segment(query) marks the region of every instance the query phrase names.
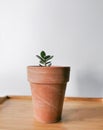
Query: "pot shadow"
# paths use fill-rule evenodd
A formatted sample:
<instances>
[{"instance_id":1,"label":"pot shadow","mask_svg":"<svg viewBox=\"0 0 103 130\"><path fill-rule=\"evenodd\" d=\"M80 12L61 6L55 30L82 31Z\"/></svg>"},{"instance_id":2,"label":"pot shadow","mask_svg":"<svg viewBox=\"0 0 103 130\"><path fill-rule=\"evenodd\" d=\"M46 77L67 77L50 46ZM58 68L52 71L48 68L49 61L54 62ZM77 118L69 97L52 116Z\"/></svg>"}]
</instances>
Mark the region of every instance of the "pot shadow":
<instances>
[{"instance_id":1,"label":"pot shadow","mask_svg":"<svg viewBox=\"0 0 103 130\"><path fill-rule=\"evenodd\" d=\"M103 97L103 74L102 70L101 72L95 69L94 70L92 69L87 69L79 71L78 72L76 76L76 81L77 81L76 83L77 87L76 91L77 89L77 94L81 96L90 97Z\"/></svg>"},{"instance_id":2,"label":"pot shadow","mask_svg":"<svg viewBox=\"0 0 103 130\"><path fill-rule=\"evenodd\" d=\"M64 109L63 115L62 118L62 122L77 121L81 121L93 119L103 119L103 106L99 106L99 107L86 108L82 108L68 109Z\"/></svg>"},{"instance_id":3,"label":"pot shadow","mask_svg":"<svg viewBox=\"0 0 103 130\"><path fill-rule=\"evenodd\" d=\"M86 69L82 69L75 74L77 74L76 77L76 87L77 95L80 97L103 97L103 72L98 70L99 69L94 69L89 67ZM72 105L70 101L70 107L66 108L64 107L63 113L62 116L62 120L65 124L65 122L74 121L78 121L97 119L95 118L100 119L102 119L103 121L103 104L101 107L100 105L94 106L90 106L92 107L88 106L86 108L86 104L85 103L85 107L79 106L81 107L75 105L73 106L77 108L72 108L71 105Z\"/></svg>"}]
</instances>

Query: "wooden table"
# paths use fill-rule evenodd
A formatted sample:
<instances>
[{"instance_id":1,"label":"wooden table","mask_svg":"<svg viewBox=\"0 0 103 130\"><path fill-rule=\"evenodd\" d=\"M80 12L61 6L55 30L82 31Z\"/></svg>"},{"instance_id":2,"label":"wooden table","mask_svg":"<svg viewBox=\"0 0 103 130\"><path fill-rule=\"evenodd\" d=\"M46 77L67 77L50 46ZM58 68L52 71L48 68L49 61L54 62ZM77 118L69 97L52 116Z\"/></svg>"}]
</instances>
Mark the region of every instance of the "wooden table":
<instances>
[{"instance_id":1,"label":"wooden table","mask_svg":"<svg viewBox=\"0 0 103 130\"><path fill-rule=\"evenodd\" d=\"M43 124L36 121L33 117L32 112L33 114L32 108L32 104L31 97L19 97L13 96L15 97L12 97L1 104L0 105L0 130L103 130L103 102L93 101L92 100L88 101L82 101L74 100L74 101L67 99L65 100L64 105L62 116L62 120L60 122L51 124Z\"/></svg>"}]
</instances>

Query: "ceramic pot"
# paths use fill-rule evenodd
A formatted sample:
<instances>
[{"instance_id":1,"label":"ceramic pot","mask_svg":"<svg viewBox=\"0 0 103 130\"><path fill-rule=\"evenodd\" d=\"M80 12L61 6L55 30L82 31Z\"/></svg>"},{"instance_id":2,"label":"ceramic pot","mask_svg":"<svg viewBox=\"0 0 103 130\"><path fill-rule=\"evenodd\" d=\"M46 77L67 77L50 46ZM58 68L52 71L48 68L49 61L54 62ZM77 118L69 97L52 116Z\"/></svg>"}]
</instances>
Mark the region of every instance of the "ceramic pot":
<instances>
[{"instance_id":1,"label":"ceramic pot","mask_svg":"<svg viewBox=\"0 0 103 130\"><path fill-rule=\"evenodd\" d=\"M29 66L27 67L28 79L28 80L30 83L32 95L33 109L34 113L34 117L39 121L45 123L53 123L58 121L61 120L62 111L64 98L66 87L66 85L69 80L70 71L70 67L59 67L55 66L49 67Z\"/></svg>"}]
</instances>

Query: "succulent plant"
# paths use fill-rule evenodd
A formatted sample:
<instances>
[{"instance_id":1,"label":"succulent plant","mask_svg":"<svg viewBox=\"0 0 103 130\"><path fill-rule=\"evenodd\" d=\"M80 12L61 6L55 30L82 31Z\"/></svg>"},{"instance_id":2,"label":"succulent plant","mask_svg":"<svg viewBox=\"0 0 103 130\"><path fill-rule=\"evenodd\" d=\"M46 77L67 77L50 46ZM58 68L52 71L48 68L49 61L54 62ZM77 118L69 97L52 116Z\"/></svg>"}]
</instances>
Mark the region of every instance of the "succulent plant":
<instances>
[{"instance_id":1,"label":"succulent plant","mask_svg":"<svg viewBox=\"0 0 103 130\"><path fill-rule=\"evenodd\" d=\"M40 54L41 55L36 55L39 60L39 66L46 66L44 67L48 66L51 66L52 64L50 60L55 56L47 55L45 51L41 51Z\"/></svg>"}]
</instances>

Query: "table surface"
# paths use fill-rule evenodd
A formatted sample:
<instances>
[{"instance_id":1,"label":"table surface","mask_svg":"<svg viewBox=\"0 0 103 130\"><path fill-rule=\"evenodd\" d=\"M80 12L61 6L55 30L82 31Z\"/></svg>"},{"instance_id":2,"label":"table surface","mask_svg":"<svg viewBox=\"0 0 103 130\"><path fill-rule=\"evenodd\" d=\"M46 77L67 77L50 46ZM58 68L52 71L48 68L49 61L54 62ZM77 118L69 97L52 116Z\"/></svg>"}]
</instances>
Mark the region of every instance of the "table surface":
<instances>
[{"instance_id":1,"label":"table surface","mask_svg":"<svg viewBox=\"0 0 103 130\"><path fill-rule=\"evenodd\" d=\"M103 130L103 102L87 101L73 101L65 100L64 103L62 116L62 120L60 122L51 124L43 124L36 121L33 117L32 102L31 98L24 97L22 98L16 97L12 97L1 104L0 105L0 130Z\"/></svg>"}]
</instances>

